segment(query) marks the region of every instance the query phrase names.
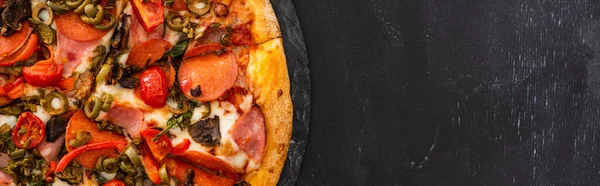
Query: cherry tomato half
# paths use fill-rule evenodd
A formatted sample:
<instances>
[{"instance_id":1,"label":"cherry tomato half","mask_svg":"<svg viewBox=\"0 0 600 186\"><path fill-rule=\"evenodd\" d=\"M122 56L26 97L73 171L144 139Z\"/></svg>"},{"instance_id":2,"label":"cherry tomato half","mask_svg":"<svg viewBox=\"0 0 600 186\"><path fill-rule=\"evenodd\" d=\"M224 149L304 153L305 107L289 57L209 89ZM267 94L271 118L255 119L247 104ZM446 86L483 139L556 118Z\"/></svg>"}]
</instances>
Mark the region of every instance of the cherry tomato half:
<instances>
[{"instance_id":1,"label":"cherry tomato half","mask_svg":"<svg viewBox=\"0 0 600 186\"><path fill-rule=\"evenodd\" d=\"M105 186L125 186L125 183L122 182L118 180L114 179L110 181L109 181L102 185Z\"/></svg>"},{"instance_id":2,"label":"cherry tomato half","mask_svg":"<svg viewBox=\"0 0 600 186\"><path fill-rule=\"evenodd\" d=\"M164 157L170 153L173 147L172 146L171 141L168 136L164 135L160 136L158 139L154 140L155 136L161 131L154 129L147 129L141 132L141 134L148 145L149 148L151 152L158 161L162 160Z\"/></svg>"},{"instance_id":3,"label":"cherry tomato half","mask_svg":"<svg viewBox=\"0 0 600 186\"><path fill-rule=\"evenodd\" d=\"M157 26L161 25L164 21L164 12L162 4L162 0L131 0L135 13L140 22L146 31L149 32L153 31Z\"/></svg>"},{"instance_id":4,"label":"cherry tomato half","mask_svg":"<svg viewBox=\"0 0 600 186\"><path fill-rule=\"evenodd\" d=\"M19 148L32 148L36 146L44 139L45 135L45 127L43 122L36 116L30 112L23 112L19 117L16 125L12 132L12 140L15 145Z\"/></svg>"},{"instance_id":5,"label":"cherry tomato half","mask_svg":"<svg viewBox=\"0 0 600 186\"><path fill-rule=\"evenodd\" d=\"M166 103L168 94L168 82L166 77L164 73L160 67L153 67L146 70L141 74L140 79L140 95L142 100L148 105L154 108L159 108L163 107Z\"/></svg>"}]
</instances>

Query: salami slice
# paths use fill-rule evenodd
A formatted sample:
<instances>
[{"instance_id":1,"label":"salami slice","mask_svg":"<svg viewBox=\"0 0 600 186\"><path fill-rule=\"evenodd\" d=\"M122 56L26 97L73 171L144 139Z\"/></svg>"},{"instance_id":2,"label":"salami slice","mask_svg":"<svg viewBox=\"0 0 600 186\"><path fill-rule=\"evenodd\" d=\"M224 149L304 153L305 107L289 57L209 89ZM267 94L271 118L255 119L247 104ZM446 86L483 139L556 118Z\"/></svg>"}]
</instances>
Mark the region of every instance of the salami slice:
<instances>
[{"instance_id":1,"label":"salami slice","mask_svg":"<svg viewBox=\"0 0 600 186\"><path fill-rule=\"evenodd\" d=\"M262 113L258 107L253 107L242 115L238 119L231 128L228 132L239 147L253 160L257 162L261 162L264 155L265 149L266 138L265 129L265 124L264 117Z\"/></svg>"}]
</instances>

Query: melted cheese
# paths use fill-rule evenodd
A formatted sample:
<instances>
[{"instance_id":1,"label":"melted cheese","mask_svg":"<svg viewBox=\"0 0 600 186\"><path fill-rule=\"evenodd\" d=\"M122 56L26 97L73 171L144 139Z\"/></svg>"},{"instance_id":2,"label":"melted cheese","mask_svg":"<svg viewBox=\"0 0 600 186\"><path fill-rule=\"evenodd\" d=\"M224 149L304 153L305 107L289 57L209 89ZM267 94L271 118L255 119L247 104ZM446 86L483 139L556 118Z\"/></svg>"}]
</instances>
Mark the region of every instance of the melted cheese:
<instances>
[{"instance_id":1,"label":"melted cheese","mask_svg":"<svg viewBox=\"0 0 600 186\"><path fill-rule=\"evenodd\" d=\"M37 111L32 113L36 116L45 124L49 121L52 116L46 112L44 108L42 106L38 105L37 104L36 110Z\"/></svg>"},{"instance_id":2,"label":"melted cheese","mask_svg":"<svg viewBox=\"0 0 600 186\"><path fill-rule=\"evenodd\" d=\"M17 117L12 115L0 115L0 126L6 124L8 124L13 129L17 122Z\"/></svg>"}]
</instances>

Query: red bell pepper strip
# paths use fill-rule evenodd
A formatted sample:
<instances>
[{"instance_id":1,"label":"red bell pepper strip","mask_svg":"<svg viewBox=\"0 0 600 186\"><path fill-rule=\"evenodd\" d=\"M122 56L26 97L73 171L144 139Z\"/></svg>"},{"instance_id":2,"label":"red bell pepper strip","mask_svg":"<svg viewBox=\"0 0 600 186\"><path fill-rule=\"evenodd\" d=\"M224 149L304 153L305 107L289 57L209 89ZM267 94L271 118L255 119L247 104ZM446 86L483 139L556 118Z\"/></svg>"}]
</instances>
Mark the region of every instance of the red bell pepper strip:
<instances>
[{"instance_id":1,"label":"red bell pepper strip","mask_svg":"<svg viewBox=\"0 0 600 186\"><path fill-rule=\"evenodd\" d=\"M68 153L61 159L56 167L55 173L56 172L62 172L73 159L78 156L87 151L105 149L114 149L122 152L127 145L127 142L119 141L104 141L106 142L101 142L89 144L80 147Z\"/></svg>"},{"instance_id":2,"label":"red bell pepper strip","mask_svg":"<svg viewBox=\"0 0 600 186\"><path fill-rule=\"evenodd\" d=\"M180 143L173 147L172 151L171 149L171 154L175 155L179 155L184 153L190 147L191 143L189 139L185 139L184 141Z\"/></svg>"}]
</instances>

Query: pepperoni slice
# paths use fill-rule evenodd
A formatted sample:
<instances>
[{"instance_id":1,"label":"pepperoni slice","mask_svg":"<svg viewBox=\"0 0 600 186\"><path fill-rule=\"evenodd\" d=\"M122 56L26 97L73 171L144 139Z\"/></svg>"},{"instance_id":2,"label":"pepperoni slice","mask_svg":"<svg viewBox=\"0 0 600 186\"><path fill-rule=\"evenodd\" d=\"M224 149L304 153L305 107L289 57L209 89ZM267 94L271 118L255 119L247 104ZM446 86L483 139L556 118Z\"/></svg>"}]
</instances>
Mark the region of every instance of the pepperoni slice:
<instances>
[{"instance_id":1,"label":"pepperoni slice","mask_svg":"<svg viewBox=\"0 0 600 186\"><path fill-rule=\"evenodd\" d=\"M56 15L55 22L57 27L60 32L69 38L78 41L90 41L99 39L105 35L106 35L108 31L102 31L97 29L92 25L87 24L82 21L79 15L71 11L65 14Z\"/></svg>"},{"instance_id":2,"label":"pepperoni slice","mask_svg":"<svg viewBox=\"0 0 600 186\"><path fill-rule=\"evenodd\" d=\"M114 124L123 128L133 137L136 138L140 136L140 132L146 128L143 124L143 112L138 109L120 105L117 104L110 109L107 114L108 118Z\"/></svg>"},{"instance_id":3,"label":"pepperoni slice","mask_svg":"<svg viewBox=\"0 0 600 186\"><path fill-rule=\"evenodd\" d=\"M178 70L178 79L180 82L180 88L185 95L189 98L201 101L211 101L218 98L228 89L232 87L236 80L238 75L238 67L232 52L227 52L219 56L213 55L200 56L184 60ZM192 96L190 92L191 89L195 89L200 85L200 95Z\"/></svg>"},{"instance_id":4,"label":"pepperoni slice","mask_svg":"<svg viewBox=\"0 0 600 186\"><path fill-rule=\"evenodd\" d=\"M8 36L9 37L0 36L0 57L3 57L11 54L17 51L18 50L25 44L33 30L30 25L28 21L25 21L21 30L18 31L12 35Z\"/></svg>"},{"instance_id":5,"label":"pepperoni slice","mask_svg":"<svg viewBox=\"0 0 600 186\"><path fill-rule=\"evenodd\" d=\"M224 161L212 155L203 152L195 151L187 151L179 156L180 157L196 165L198 165L207 169L214 172L220 172L227 177L237 181L238 175L233 167Z\"/></svg>"},{"instance_id":6,"label":"pepperoni slice","mask_svg":"<svg viewBox=\"0 0 600 186\"><path fill-rule=\"evenodd\" d=\"M194 172L194 178L193 180L195 184L200 184L204 186L214 186L229 185L233 185L237 179L230 179L216 175L216 174L209 172L197 167L190 165L183 161L169 157L168 157L163 160L164 165L165 164L170 175L180 180L185 180L186 171L191 168Z\"/></svg>"},{"instance_id":7,"label":"pepperoni slice","mask_svg":"<svg viewBox=\"0 0 600 186\"><path fill-rule=\"evenodd\" d=\"M161 69L164 73L167 79L169 87L170 87L174 84L175 80L176 71L171 63L169 63L160 67Z\"/></svg>"},{"instance_id":8,"label":"pepperoni slice","mask_svg":"<svg viewBox=\"0 0 600 186\"><path fill-rule=\"evenodd\" d=\"M170 8L168 9L177 11L184 10L188 10L187 3L186 4L184 0L174 0L173 3Z\"/></svg>"},{"instance_id":9,"label":"pepperoni slice","mask_svg":"<svg viewBox=\"0 0 600 186\"><path fill-rule=\"evenodd\" d=\"M12 54L1 59L0 60L0 66L10 66L20 61L22 61L28 59L34 52L38 45L38 38L36 34L31 34L31 35L25 44L18 50Z\"/></svg>"},{"instance_id":10,"label":"pepperoni slice","mask_svg":"<svg viewBox=\"0 0 600 186\"><path fill-rule=\"evenodd\" d=\"M108 141L120 141L127 142L124 136L111 132L107 130L99 131L97 126L95 122L87 118L82 110L80 110L71 117L66 129L65 141L67 150L70 151L76 149L68 144L70 140L75 139L78 131L85 131L90 133L91 137L87 144ZM78 163L84 167L89 168L94 168L98 158L105 156L110 157L117 157L119 153L112 149L103 149L101 150L93 150L85 152L81 155L74 158Z\"/></svg>"},{"instance_id":11,"label":"pepperoni slice","mask_svg":"<svg viewBox=\"0 0 600 186\"><path fill-rule=\"evenodd\" d=\"M258 107L253 107L237 119L234 124L228 132L239 147L251 157L254 161L261 162L264 155L265 149L266 138L264 117L262 113Z\"/></svg>"},{"instance_id":12,"label":"pepperoni slice","mask_svg":"<svg viewBox=\"0 0 600 186\"><path fill-rule=\"evenodd\" d=\"M171 43L161 38L153 39L144 42L138 45L133 47L128 56L127 65L134 65L140 68L143 68L154 63L154 62L162 57L164 53L172 47Z\"/></svg>"}]
</instances>

